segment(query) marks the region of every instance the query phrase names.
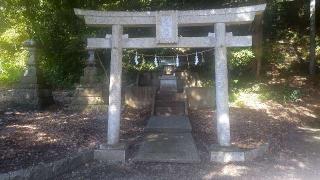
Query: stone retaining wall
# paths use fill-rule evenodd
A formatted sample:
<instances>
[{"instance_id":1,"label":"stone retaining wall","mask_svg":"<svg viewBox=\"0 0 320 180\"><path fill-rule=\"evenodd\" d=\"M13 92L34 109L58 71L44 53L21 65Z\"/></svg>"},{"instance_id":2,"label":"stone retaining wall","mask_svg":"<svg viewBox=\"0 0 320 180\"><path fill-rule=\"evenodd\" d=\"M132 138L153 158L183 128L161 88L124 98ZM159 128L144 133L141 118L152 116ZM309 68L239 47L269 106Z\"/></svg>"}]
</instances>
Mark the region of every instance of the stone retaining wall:
<instances>
[{"instance_id":1,"label":"stone retaining wall","mask_svg":"<svg viewBox=\"0 0 320 180\"><path fill-rule=\"evenodd\" d=\"M0 111L6 109L12 105L14 101L13 99L14 91L13 89L0 89Z\"/></svg>"},{"instance_id":2,"label":"stone retaining wall","mask_svg":"<svg viewBox=\"0 0 320 180\"><path fill-rule=\"evenodd\" d=\"M11 107L16 107L32 109L37 109L48 106L49 105L53 103L52 95L50 90L45 89L31 88L29 89L25 88L17 88L13 89L1 89L0 92L0 110L4 110Z\"/></svg>"},{"instance_id":3,"label":"stone retaining wall","mask_svg":"<svg viewBox=\"0 0 320 180\"><path fill-rule=\"evenodd\" d=\"M188 104L188 107L192 109L207 108L207 107L214 108L215 108L215 90L214 88L198 87L188 87L190 88L186 88L186 92Z\"/></svg>"},{"instance_id":4,"label":"stone retaining wall","mask_svg":"<svg viewBox=\"0 0 320 180\"><path fill-rule=\"evenodd\" d=\"M154 99L156 91L156 88L154 87L149 86L147 87L134 86L130 87L127 87L125 90L125 104L133 108L141 109L152 106L153 104Z\"/></svg>"},{"instance_id":5,"label":"stone retaining wall","mask_svg":"<svg viewBox=\"0 0 320 180\"><path fill-rule=\"evenodd\" d=\"M90 162L93 161L93 151L89 150L87 151L81 152L69 157L64 158L60 160L49 163L44 164L44 163L24 169L22 169L5 173L0 174L0 180L41 180L56 179L58 176L71 171L80 166Z\"/></svg>"}]
</instances>

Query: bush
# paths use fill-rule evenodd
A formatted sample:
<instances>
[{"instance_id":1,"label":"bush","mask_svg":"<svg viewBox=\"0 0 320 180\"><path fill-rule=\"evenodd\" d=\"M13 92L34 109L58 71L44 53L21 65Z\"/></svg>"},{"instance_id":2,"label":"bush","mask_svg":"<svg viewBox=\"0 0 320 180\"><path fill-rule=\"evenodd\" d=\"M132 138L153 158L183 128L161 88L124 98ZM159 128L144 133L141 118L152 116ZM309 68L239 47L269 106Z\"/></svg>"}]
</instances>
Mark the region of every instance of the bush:
<instances>
[{"instance_id":1,"label":"bush","mask_svg":"<svg viewBox=\"0 0 320 180\"><path fill-rule=\"evenodd\" d=\"M255 56L251 48L231 48L228 52L229 67L232 74L240 75L245 72L247 72L248 69L250 69L249 65L251 64Z\"/></svg>"}]
</instances>

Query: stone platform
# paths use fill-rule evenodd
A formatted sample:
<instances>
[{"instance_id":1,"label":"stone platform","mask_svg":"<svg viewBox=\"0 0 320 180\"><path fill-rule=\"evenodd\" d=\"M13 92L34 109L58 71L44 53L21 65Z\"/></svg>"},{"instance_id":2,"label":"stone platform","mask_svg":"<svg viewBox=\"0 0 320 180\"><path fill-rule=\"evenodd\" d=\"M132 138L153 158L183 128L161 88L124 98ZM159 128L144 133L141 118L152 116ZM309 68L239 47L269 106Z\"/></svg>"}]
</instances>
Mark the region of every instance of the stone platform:
<instances>
[{"instance_id":1,"label":"stone platform","mask_svg":"<svg viewBox=\"0 0 320 180\"><path fill-rule=\"evenodd\" d=\"M224 147L226 146L215 145L211 146L209 150L210 154L210 161L214 162L225 163L234 162L238 162L251 161L258 157L260 157L264 155L267 151L269 147L269 144L264 144L254 149L245 149L232 146Z\"/></svg>"},{"instance_id":2,"label":"stone platform","mask_svg":"<svg viewBox=\"0 0 320 180\"><path fill-rule=\"evenodd\" d=\"M147 132L177 132L175 133L182 132L191 132L192 129L191 126L189 119L187 116L173 116L165 117L165 118L161 116L152 116L149 120L147 126L145 130Z\"/></svg>"},{"instance_id":3,"label":"stone platform","mask_svg":"<svg viewBox=\"0 0 320 180\"><path fill-rule=\"evenodd\" d=\"M191 133L152 133L146 135L142 144L137 154L133 160L135 161L152 162L165 162L188 163L196 163L201 162Z\"/></svg>"},{"instance_id":4,"label":"stone platform","mask_svg":"<svg viewBox=\"0 0 320 180\"><path fill-rule=\"evenodd\" d=\"M125 162L126 158L126 148L127 148L125 144L119 143L121 144L113 145L108 145L106 144L100 145L99 149L95 150L94 151L94 159L99 161L116 162Z\"/></svg>"}]
</instances>

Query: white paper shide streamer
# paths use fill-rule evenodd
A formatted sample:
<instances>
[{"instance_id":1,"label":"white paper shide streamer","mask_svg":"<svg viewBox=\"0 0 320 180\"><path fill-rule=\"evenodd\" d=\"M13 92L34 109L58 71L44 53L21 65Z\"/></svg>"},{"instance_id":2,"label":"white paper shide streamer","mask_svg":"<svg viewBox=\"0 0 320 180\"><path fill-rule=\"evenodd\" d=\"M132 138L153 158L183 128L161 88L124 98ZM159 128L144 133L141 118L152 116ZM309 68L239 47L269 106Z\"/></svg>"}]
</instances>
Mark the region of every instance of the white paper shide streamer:
<instances>
[{"instance_id":1,"label":"white paper shide streamer","mask_svg":"<svg viewBox=\"0 0 320 180\"><path fill-rule=\"evenodd\" d=\"M179 56L177 54L176 59L176 67L179 67L180 66L179 61Z\"/></svg>"},{"instance_id":2,"label":"white paper shide streamer","mask_svg":"<svg viewBox=\"0 0 320 180\"><path fill-rule=\"evenodd\" d=\"M136 65L140 64L139 63L138 59L138 55L136 51L134 60Z\"/></svg>"},{"instance_id":3,"label":"white paper shide streamer","mask_svg":"<svg viewBox=\"0 0 320 180\"><path fill-rule=\"evenodd\" d=\"M154 63L157 68L159 66L157 56L155 55L154 59Z\"/></svg>"},{"instance_id":4,"label":"white paper shide streamer","mask_svg":"<svg viewBox=\"0 0 320 180\"><path fill-rule=\"evenodd\" d=\"M198 52L196 52L195 59L195 65L198 65L199 63Z\"/></svg>"}]
</instances>

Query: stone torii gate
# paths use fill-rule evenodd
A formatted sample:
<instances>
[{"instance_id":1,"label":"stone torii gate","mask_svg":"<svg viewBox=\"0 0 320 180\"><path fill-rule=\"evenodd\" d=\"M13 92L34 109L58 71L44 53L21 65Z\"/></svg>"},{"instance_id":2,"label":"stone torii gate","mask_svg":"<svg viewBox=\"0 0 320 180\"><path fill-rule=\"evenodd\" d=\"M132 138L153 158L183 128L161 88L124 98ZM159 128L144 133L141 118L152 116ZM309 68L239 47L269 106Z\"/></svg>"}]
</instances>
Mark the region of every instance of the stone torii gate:
<instances>
[{"instance_id":1,"label":"stone torii gate","mask_svg":"<svg viewBox=\"0 0 320 180\"><path fill-rule=\"evenodd\" d=\"M87 26L94 27L112 27L112 35L107 34L105 38L87 38L87 49L111 49L110 77L109 94L108 125L108 143L107 150L110 151L119 148L119 137L121 113L121 85L122 63L122 53L123 49L138 48L136 49L147 48L215 48L215 73L216 91L217 129L218 141L221 146L230 146L230 131L229 116L228 93L227 47L247 47L252 46L252 36L235 36L231 33L226 33L226 25L237 24L251 24L257 14L262 14L265 9L266 4L235 8L203 10L173 11L141 12L98 11L77 9L74 10L76 15L84 19ZM214 33L209 33L207 37L178 37L178 26L206 26L214 24ZM147 26L156 26L156 37L150 38L131 38L127 35L123 35L123 27L144 27Z\"/></svg>"}]
</instances>

